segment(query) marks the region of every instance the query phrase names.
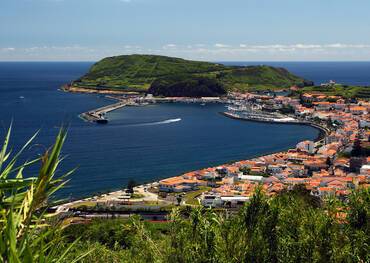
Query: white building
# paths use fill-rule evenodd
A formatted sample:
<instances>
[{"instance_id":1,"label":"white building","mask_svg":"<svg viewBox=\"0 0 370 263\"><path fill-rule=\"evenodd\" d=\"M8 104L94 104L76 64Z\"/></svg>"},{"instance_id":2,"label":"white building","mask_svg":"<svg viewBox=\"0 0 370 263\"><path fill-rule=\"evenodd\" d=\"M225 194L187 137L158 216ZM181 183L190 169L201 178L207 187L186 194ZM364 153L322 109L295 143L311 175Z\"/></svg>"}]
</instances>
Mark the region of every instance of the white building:
<instances>
[{"instance_id":1,"label":"white building","mask_svg":"<svg viewBox=\"0 0 370 263\"><path fill-rule=\"evenodd\" d=\"M201 197L201 204L206 207L220 207L222 206L222 202L220 196L212 194L203 194Z\"/></svg>"},{"instance_id":2,"label":"white building","mask_svg":"<svg viewBox=\"0 0 370 263\"><path fill-rule=\"evenodd\" d=\"M296 145L296 149L299 150L310 153L310 154L314 153L315 147L315 143L312 141L310 141L306 140L308 141L303 141L299 143Z\"/></svg>"},{"instance_id":3,"label":"white building","mask_svg":"<svg viewBox=\"0 0 370 263\"><path fill-rule=\"evenodd\" d=\"M365 120L360 120L359 123L360 128L363 128L370 127L370 120L367 120L363 119Z\"/></svg>"},{"instance_id":4,"label":"white building","mask_svg":"<svg viewBox=\"0 0 370 263\"><path fill-rule=\"evenodd\" d=\"M218 207L235 207L243 205L245 202L249 201L250 198L245 196L222 196L214 194L203 194L201 197L201 203L203 206L215 208Z\"/></svg>"},{"instance_id":5,"label":"white building","mask_svg":"<svg viewBox=\"0 0 370 263\"><path fill-rule=\"evenodd\" d=\"M370 166L368 163L367 165L363 165L360 169L360 174L369 174L370 176Z\"/></svg>"},{"instance_id":6,"label":"white building","mask_svg":"<svg viewBox=\"0 0 370 263\"><path fill-rule=\"evenodd\" d=\"M239 174L238 179L241 180L245 180L258 182L262 182L263 178L263 176L249 175Z\"/></svg>"}]
</instances>

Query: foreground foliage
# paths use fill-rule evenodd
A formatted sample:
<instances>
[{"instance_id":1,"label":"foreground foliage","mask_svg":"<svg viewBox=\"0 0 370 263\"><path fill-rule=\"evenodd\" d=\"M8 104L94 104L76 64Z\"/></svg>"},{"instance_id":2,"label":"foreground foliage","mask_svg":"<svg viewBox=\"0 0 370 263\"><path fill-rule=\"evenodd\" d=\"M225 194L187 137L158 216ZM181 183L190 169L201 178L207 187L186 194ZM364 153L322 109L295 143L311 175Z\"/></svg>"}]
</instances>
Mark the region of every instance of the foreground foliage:
<instances>
[{"instance_id":1,"label":"foreground foliage","mask_svg":"<svg viewBox=\"0 0 370 263\"><path fill-rule=\"evenodd\" d=\"M105 221L94 221L88 225L74 225L65 232L71 240L81 235L84 237L84 242L79 242L78 247L74 252L76 256L85 251L94 248L94 252L87 257L84 262L113 262L370 262L370 194L368 190L361 190L352 194L347 205L333 199L323 203L300 188L293 191L284 193L269 200L261 191L257 191L248 205L235 215L227 213L222 213L203 208L182 210L173 210L168 223L144 223L137 218L126 221L121 220Z\"/></svg>"},{"instance_id":2,"label":"foreground foliage","mask_svg":"<svg viewBox=\"0 0 370 263\"><path fill-rule=\"evenodd\" d=\"M61 160L60 153L66 134L64 130L61 130L56 139L55 144L40 157L29 161L26 161L19 165L18 160L23 152L30 146L36 135L31 138L22 148L18 153L12 155L12 151L9 146L10 133L11 129L9 129L0 152L0 262L64 262L66 256L72 247L73 243L67 246L61 242L60 228L54 227L52 220L49 220L46 214L47 201L49 197L66 183L65 179L70 173L65 174L61 176L56 176L56 171ZM37 176L24 176L25 171L31 166L36 164L40 166ZM83 256L81 253L80 257L73 257L78 260Z\"/></svg>"},{"instance_id":3,"label":"foreground foliage","mask_svg":"<svg viewBox=\"0 0 370 263\"><path fill-rule=\"evenodd\" d=\"M171 213L167 222L142 222L139 217L133 217L129 220L96 220L89 224L73 225L65 228L45 213L49 197L66 183L65 178L68 174L56 177L56 172L61 160L60 153L66 135L64 129L58 134L55 144L39 158L17 165L19 156L31 143L34 137L29 140L19 153L12 156L8 148L10 130L0 152L0 262L370 262L370 189L362 189L352 192L348 201L343 203L336 199L330 199L323 202L310 195L309 191L299 187L268 199L259 188L249 203L238 212L229 212L187 207L175 209ZM38 163L40 167L37 176L23 176L28 167Z\"/></svg>"}]
</instances>

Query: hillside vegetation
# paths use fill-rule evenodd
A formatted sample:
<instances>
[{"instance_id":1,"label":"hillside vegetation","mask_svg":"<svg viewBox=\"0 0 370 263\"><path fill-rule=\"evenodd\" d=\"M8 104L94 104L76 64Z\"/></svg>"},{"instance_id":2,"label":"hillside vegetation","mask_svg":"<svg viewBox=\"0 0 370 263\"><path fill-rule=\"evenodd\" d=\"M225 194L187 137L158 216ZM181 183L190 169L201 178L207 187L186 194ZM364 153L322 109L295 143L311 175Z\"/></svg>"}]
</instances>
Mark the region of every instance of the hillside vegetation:
<instances>
[{"instance_id":1,"label":"hillside vegetation","mask_svg":"<svg viewBox=\"0 0 370 263\"><path fill-rule=\"evenodd\" d=\"M174 75L166 77L162 78L159 78L153 81L150 88L148 89L148 93L158 96L174 97L183 96L192 97L190 96L196 97L217 96L224 95L226 92L223 85L215 79L204 77L184 75Z\"/></svg>"},{"instance_id":2,"label":"hillside vegetation","mask_svg":"<svg viewBox=\"0 0 370 263\"><path fill-rule=\"evenodd\" d=\"M369 248L370 237L369 233L370 227L370 204L369 191L365 189L354 193L350 197L347 204L333 198L323 202L309 194L309 191L298 186L291 191L283 193L271 198L266 197L259 189L250 200L239 212L234 214L202 208L194 208L174 209L167 222L143 222L138 218L132 218L128 220L96 220L84 225L72 225L65 229L64 233L70 243L81 235L84 239L77 243L71 252L70 259L83 255L88 251L93 251L81 261L90 263L97 262L170 262L209 263L267 262L369 262L370 258Z\"/></svg>"},{"instance_id":3,"label":"hillside vegetation","mask_svg":"<svg viewBox=\"0 0 370 263\"><path fill-rule=\"evenodd\" d=\"M148 92L149 89L158 95L173 94L179 94L179 85L184 83L186 88L181 89L180 95L187 96L183 94L196 96L205 93L210 96L222 94L228 91L244 91L256 89L277 89L286 88L294 85L305 86L314 84L310 81L307 81L300 77L294 75L282 68L278 68L267 66L252 66L242 67L226 66L221 64L206 62L193 61L177 58L153 55L124 55L105 58L94 64L86 75L73 82L73 86L80 87L87 87L122 90L129 91ZM216 91L209 93L217 86ZM164 86L166 82L170 86ZM197 89L203 90L198 93ZM218 90L221 87L223 91Z\"/></svg>"},{"instance_id":4,"label":"hillside vegetation","mask_svg":"<svg viewBox=\"0 0 370 263\"><path fill-rule=\"evenodd\" d=\"M370 99L370 86L355 86L336 84L337 85L327 86L317 86L305 87L299 91L301 92L299 93L310 92L320 92L328 95L341 96L345 98L355 98L366 99Z\"/></svg>"}]
</instances>

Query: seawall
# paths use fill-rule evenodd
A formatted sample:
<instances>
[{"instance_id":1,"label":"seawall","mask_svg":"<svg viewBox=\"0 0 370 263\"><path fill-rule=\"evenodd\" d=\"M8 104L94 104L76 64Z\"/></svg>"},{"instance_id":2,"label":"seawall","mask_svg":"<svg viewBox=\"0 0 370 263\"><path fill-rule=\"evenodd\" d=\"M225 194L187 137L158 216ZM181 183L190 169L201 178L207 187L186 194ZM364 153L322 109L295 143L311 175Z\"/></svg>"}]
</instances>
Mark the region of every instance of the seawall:
<instances>
[{"instance_id":1,"label":"seawall","mask_svg":"<svg viewBox=\"0 0 370 263\"><path fill-rule=\"evenodd\" d=\"M226 112L220 112L220 114L232 119L244 121L257 122L267 123L274 124L286 124L306 126L310 126L319 130L319 135L316 137L314 141L317 142L323 139L329 134L329 130L326 128L318 124L312 122L304 121L295 121L297 122L289 121L269 121L261 119L251 119L240 117L230 114Z\"/></svg>"}]
</instances>

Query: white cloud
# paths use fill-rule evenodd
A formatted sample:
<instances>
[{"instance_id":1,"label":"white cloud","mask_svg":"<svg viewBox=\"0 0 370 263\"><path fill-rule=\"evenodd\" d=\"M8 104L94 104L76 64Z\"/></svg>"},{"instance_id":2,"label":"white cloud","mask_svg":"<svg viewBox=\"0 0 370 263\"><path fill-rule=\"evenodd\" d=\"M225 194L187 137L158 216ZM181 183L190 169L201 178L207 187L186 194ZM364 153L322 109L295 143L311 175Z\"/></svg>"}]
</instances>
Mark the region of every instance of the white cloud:
<instances>
[{"instance_id":1,"label":"white cloud","mask_svg":"<svg viewBox=\"0 0 370 263\"><path fill-rule=\"evenodd\" d=\"M129 44L113 47L92 47L76 45L60 46L0 47L0 60L97 60L107 56L138 53L145 54L153 54L173 56L199 60L212 60L216 61L225 60L237 60L241 61L256 60L302 60L370 60L370 44L346 44L340 43L324 44L306 43L288 44L274 44L260 45L244 43L237 45L223 44L219 43L215 44L176 44L170 43L162 46L152 47L144 47L133 44Z\"/></svg>"},{"instance_id":2,"label":"white cloud","mask_svg":"<svg viewBox=\"0 0 370 263\"><path fill-rule=\"evenodd\" d=\"M312 49L321 48L321 45L313 44L297 44L293 45L295 47L293 48L304 49Z\"/></svg>"},{"instance_id":3,"label":"white cloud","mask_svg":"<svg viewBox=\"0 0 370 263\"><path fill-rule=\"evenodd\" d=\"M336 44L332 44L324 45L324 47L331 48L339 48L343 49L347 48L360 49L365 49L370 48L370 45L366 44L348 44L334 43Z\"/></svg>"},{"instance_id":4,"label":"white cloud","mask_svg":"<svg viewBox=\"0 0 370 263\"><path fill-rule=\"evenodd\" d=\"M0 51L4 52L15 51L16 49L12 47L6 47L4 48L0 48Z\"/></svg>"},{"instance_id":5,"label":"white cloud","mask_svg":"<svg viewBox=\"0 0 370 263\"><path fill-rule=\"evenodd\" d=\"M366 44L347 44L335 43L333 44L288 44L282 45L284 44L262 45L254 45L240 44L239 47L243 49L247 49L268 50L273 51L271 50L286 52L286 51L307 50L321 51L325 50L344 49L370 49L370 45Z\"/></svg>"},{"instance_id":6,"label":"white cloud","mask_svg":"<svg viewBox=\"0 0 370 263\"><path fill-rule=\"evenodd\" d=\"M170 44L172 43L168 44L167 44L162 47L164 49L173 49L177 47L177 45L175 44Z\"/></svg>"},{"instance_id":7,"label":"white cloud","mask_svg":"<svg viewBox=\"0 0 370 263\"><path fill-rule=\"evenodd\" d=\"M214 46L214 47L219 48L227 48L231 46L228 45L220 43L216 43Z\"/></svg>"}]
</instances>

